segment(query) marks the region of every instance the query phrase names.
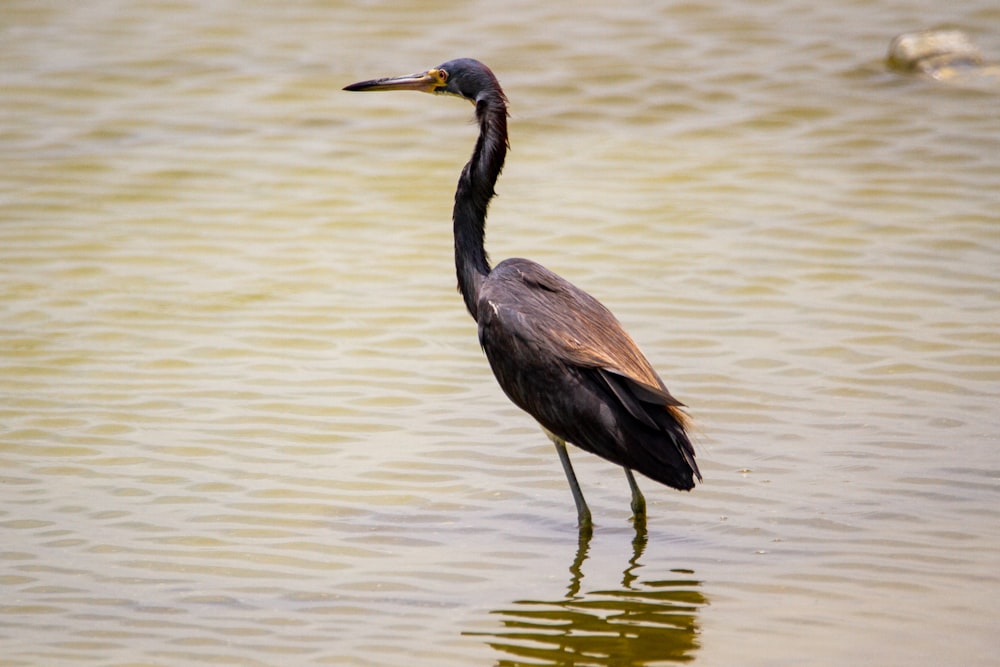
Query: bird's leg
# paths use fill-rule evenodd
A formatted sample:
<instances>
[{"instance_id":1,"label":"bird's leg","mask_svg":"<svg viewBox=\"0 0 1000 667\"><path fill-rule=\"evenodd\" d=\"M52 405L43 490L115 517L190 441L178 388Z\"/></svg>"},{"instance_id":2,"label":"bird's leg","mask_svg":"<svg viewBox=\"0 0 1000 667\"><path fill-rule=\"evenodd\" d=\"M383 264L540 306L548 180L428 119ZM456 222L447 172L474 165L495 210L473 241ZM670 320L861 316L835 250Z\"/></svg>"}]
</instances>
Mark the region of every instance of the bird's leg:
<instances>
[{"instance_id":1,"label":"bird's leg","mask_svg":"<svg viewBox=\"0 0 1000 667\"><path fill-rule=\"evenodd\" d=\"M644 496L639 488L632 472L627 466L624 469L631 489L632 495L631 507L633 512L633 517L637 527L640 525L645 526L646 512L646 502Z\"/></svg>"},{"instance_id":2,"label":"bird's leg","mask_svg":"<svg viewBox=\"0 0 1000 667\"><path fill-rule=\"evenodd\" d=\"M570 487L578 512L578 523L581 532L592 530L592 516L584 498L570 461L565 441L551 433L546 431L556 448Z\"/></svg>"}]
</instances>

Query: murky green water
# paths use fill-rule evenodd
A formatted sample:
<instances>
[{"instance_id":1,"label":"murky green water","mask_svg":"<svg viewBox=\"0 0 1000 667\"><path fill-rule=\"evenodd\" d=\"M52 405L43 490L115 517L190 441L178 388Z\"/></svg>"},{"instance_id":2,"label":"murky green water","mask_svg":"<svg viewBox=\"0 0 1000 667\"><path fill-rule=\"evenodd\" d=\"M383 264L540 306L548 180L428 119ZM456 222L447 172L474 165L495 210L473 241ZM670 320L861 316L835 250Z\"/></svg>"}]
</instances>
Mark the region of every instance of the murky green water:
<instances>
[{"instance_id":1,"label":"murky green water","mask_svg":"<svg viewBox=\"0 0 1000 667\"><path fill-rule=\"evenodd\" d=\"M1000 92L987 86L944 86L889 73L880 62L895 33L947 23L971 31L989 57L1000 59L1000 9L985 0L950 6L921 2L816 3L784 0L743 6L682 3L589 6L576 3L122 3L8 2L0 18L0 577L0 663L7 665L569 665L845 665L992 665L1000 610L1000 286ZM550 443L496 388L454 285L449 219L453 185L475 137L468 104L418 95L350 95L338 89L358 79L417 71L466 54L491 64L512 99L512 153L491 212L489 247L494 257L529 256L555 269L611 306L698 421L704 486L683 495L640 479L650 504L648 534L634 534L621 470L577 451L574 460L598 526L591 541L579 541L570 494Z\"/></svg>"}]
</instances>

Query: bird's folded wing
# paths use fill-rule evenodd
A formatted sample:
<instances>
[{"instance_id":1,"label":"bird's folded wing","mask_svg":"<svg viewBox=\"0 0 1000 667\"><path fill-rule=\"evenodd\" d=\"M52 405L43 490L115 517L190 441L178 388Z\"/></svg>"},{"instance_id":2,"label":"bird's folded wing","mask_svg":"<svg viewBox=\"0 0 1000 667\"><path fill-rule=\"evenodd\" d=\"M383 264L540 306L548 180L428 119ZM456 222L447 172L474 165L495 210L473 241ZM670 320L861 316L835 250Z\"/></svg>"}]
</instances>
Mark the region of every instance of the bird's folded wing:
<instances>
[{"instance_id":1,"label":"bird's folded wing","mask_svg":"<svg viewBox=\"0 0 1000 667\"><path fill-rule=\"evenodd\" d=\"M545 326L547 336L543 337L557 348L558 356L573 365L599 369L611 375L615 387L625 381L631 393L644 402L673 406L684 405L671 395L645 356L614 315L602 304L585 292L576 288L557 275L546 270L523 275L525 282L536 288L535 296L550 302L545 310L547 317L540 318L536 326Z\"/></svg>"},{"instance_id":2,"label":"bird's folded wing","mask_svg":"<svg viewBox=\"0 0 1000 667\"><path fill-rule=\"evenodd\" d=\"M509 332L521 338L526 344L544 348L548 357L559 360L568 365L601 370L614 393L620 397L620 390L645 403L676 407L683 405L671 395L645 356L614 315L595 298L539 264L527 260L511 259L501 264L506 279L521 282L526 289L518 290L519 299L516 304L509 304L505 321Z\"/></svg>"}]
</instances>

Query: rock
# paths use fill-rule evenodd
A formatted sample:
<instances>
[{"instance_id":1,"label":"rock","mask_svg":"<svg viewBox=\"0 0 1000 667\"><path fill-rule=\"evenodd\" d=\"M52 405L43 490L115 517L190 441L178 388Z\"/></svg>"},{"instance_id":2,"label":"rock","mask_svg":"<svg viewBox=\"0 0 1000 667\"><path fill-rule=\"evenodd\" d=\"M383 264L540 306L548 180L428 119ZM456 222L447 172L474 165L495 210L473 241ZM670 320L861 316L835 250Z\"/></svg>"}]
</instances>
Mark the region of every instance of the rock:
<instances>
[{"instance_id":1,"label":"rock","mask_svg":"<svg viewBox=\"0 0 1000 667\"><path fill-rule=\"evenodd\" d=\"M971 79L993 78L1000 84L1000 65L986 62L979 48L965 32L955 29L937 29L901 34L893 39L889 47L888 62L890 67L905 72L914 73L941 81L965 81Z\"/></svg>"}]
</instances>

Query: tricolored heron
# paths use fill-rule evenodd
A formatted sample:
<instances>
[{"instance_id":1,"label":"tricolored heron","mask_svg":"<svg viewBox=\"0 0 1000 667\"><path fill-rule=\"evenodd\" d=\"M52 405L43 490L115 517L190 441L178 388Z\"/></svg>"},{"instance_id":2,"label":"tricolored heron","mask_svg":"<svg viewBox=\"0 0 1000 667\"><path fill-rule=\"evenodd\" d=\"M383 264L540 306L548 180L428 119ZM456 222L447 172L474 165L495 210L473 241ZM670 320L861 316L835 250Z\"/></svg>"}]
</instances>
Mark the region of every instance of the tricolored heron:
<instances>
[{"instance_id":1,"label":"tricolored heron","mask_svg":"<svg viewBox=\"0 0 1000 667\"><path fill-rule=\"evenodd\" d=\"M510 258L491 268L484 244L486 215L508 148L506 97L491 69L474 59L456 59L419 74L362 81L345 87L348 91L411 90L457 96L473 102L480 132L472 155L460 174L454 201L453 224L458 288L477 325L480 344L503 391L518 406L534 417L554 443L573 494L581 530L590 528L592 519L568 456L567 442L624 467L632 494L631 506L637 525L645 521L645 500L632 473L633 469L654 480L680 490L690 490L701 477L686 429L688 418L666 386L614 315L593 297L537 263L521 258Z\"/></svg>"}]
</instances>

